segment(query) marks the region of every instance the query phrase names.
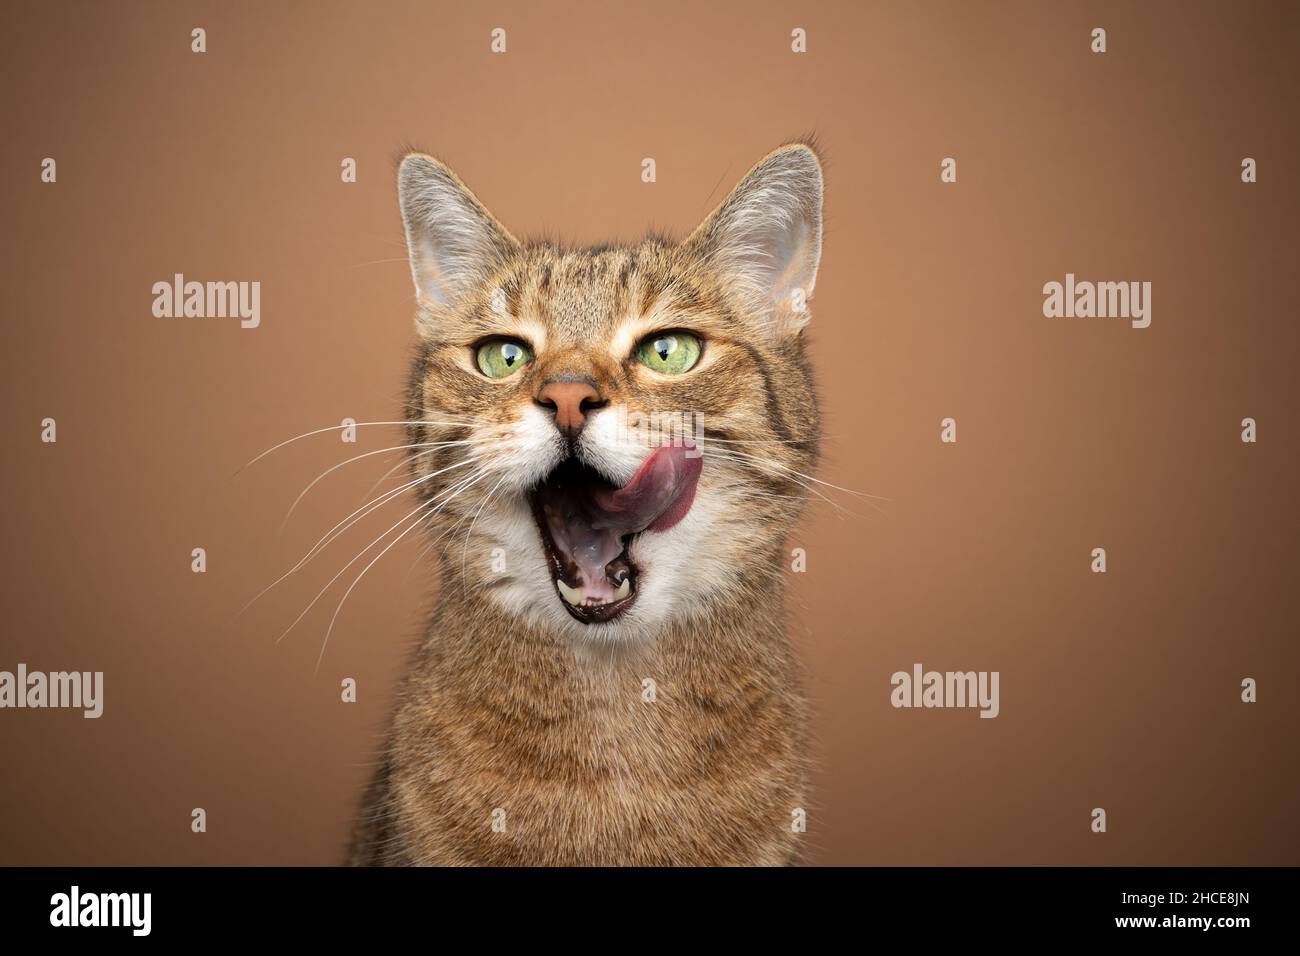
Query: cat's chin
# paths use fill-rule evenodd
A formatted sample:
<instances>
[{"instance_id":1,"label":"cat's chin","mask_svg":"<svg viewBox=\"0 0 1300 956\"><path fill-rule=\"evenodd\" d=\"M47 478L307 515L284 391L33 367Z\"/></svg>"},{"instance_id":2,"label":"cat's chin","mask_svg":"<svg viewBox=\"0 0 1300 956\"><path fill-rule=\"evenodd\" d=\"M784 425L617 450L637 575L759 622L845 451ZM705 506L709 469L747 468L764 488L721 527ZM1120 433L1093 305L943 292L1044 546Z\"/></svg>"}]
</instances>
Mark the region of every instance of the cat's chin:
<instances>
[{"instance_id":1,"label":"cat's chin","mask_svg":"<svg viewBox=\"0 0 1300 956\"><path fill-rule=\"evenodd\" d=\"M656 449L623 487L616 487L596 471L574 457L561 462L529 493L532 511L551 571L557 598L568 613L583 624L609 623L625 613L637 599L638 568L629 555L630 545L639 535L667 530L681 520L691 508L703 459L691 447L671 446Z\"/></svg>"}]
</instances>

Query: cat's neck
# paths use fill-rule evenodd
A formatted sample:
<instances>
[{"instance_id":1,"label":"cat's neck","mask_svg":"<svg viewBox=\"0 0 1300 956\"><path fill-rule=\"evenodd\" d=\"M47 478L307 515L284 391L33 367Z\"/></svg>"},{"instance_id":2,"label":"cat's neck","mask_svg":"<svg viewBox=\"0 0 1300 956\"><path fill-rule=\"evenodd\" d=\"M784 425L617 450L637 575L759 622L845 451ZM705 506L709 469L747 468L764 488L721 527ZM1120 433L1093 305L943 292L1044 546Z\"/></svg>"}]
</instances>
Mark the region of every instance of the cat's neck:
<instances>
[{"instance_id":1,"label":"cat's neck","mask_svg":"<svg viewBox=\"0 0 1300 956\"><path fill-rule=\"evenodd\" d=\"M706 698L728 699L745 686L786 687L794 678L795 663L785 633L783 583L778 574L758 578L742 591L720 597L711 604L666 625L657 633L614 643L575 636L575 628L549 628L506 611L487 595L453 586L444 588L425 643L425 653L443 680L477 688L492 687L492 694L537 703L542 692L549 698L627 693L627 680L667 682Z\"/></svg>"}]
</instances>

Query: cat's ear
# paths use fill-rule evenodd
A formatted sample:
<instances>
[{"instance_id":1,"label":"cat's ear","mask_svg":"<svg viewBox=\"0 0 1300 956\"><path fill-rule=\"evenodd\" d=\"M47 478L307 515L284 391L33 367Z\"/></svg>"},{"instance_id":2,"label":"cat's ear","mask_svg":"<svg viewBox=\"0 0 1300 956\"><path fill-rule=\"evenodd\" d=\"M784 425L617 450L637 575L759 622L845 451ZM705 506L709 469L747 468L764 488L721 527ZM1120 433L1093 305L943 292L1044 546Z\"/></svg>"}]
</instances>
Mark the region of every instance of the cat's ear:
<instances>
[{"instance_id":1,"label":"cat's ear","mask_svg":"<svg viewBox=\"0 0 1300 956\"><path fill-rule=\"evenodd\" d=\"M448 167L430 156L412 152L401 161L398 171L399 202L407 241L410 264L420 310L419 323L427 323L484 279L519 244Z\"/></svg>"},{"instance_id":2,"label":"cat's ear","mask_svg":"<svg viewBox=\"0 0 1300 956\"><path fill-rule=\"evenodd\" d=\"M736 288L750 302L752 310L770 321L779 332L796 333L808 322L806 303L813 293L821 253L823 180L821 163L812 146L798 142L773 151L752 168L723 203L686 239L685 246Z\"/></svg>"}]
</instances>

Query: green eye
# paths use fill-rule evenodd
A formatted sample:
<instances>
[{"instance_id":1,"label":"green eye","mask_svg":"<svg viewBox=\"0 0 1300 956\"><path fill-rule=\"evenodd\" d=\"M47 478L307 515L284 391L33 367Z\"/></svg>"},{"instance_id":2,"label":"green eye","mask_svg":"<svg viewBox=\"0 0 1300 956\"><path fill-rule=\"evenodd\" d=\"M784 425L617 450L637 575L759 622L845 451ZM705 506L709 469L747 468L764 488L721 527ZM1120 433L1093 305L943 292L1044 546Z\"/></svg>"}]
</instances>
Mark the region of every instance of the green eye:
<instances>
[{"instance_id":1,"label":"green eye","mask_svg":"<svg viewBox=\"0 0 1300 956\"><path fill-rule=\"evenodd\" d=\"M483 343L476 351L476 359L478 367L486 376L499 379L509 376L532 359L531 351L522 343L514 340L498 339Z\"/></svg>"},{"instance_id":2,"label":"green eye","mask_svg":"<svg viewBox=\"0 0 1300 956\"><path fill-rule=\"evenodd\" d=\"M678 374L686 372L696 364L701 352L701 342L697 337L685 332L676 332L668 334L657 334L644 339L637 349L637 358L650 369L667 374Z\"/></svg>"}]
</instances>

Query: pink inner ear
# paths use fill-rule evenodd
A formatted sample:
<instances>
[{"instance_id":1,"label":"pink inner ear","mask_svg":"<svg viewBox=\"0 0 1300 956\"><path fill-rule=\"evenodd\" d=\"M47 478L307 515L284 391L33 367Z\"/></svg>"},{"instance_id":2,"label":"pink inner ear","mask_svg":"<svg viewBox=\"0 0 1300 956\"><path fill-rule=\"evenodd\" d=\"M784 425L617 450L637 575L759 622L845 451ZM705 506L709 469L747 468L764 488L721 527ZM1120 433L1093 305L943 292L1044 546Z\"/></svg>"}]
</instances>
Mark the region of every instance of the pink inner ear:
<instances>
[{"instance_id":1,"label":"pink inner ear","mask_svg":"<svg viewBox=\"0 0 1300 956\"><path fill-rule=\"evenodd\" d=\"M774 307L781 311L794 290L802 287L809 298L816 279L821 249L821 214L823 183L820 163L814 151L806 144L794 144L774 151L757 164L694 235L705 258L721 271L729 274L755 296L755 307L764 311Z\"/></svg>"}]
</instances>

